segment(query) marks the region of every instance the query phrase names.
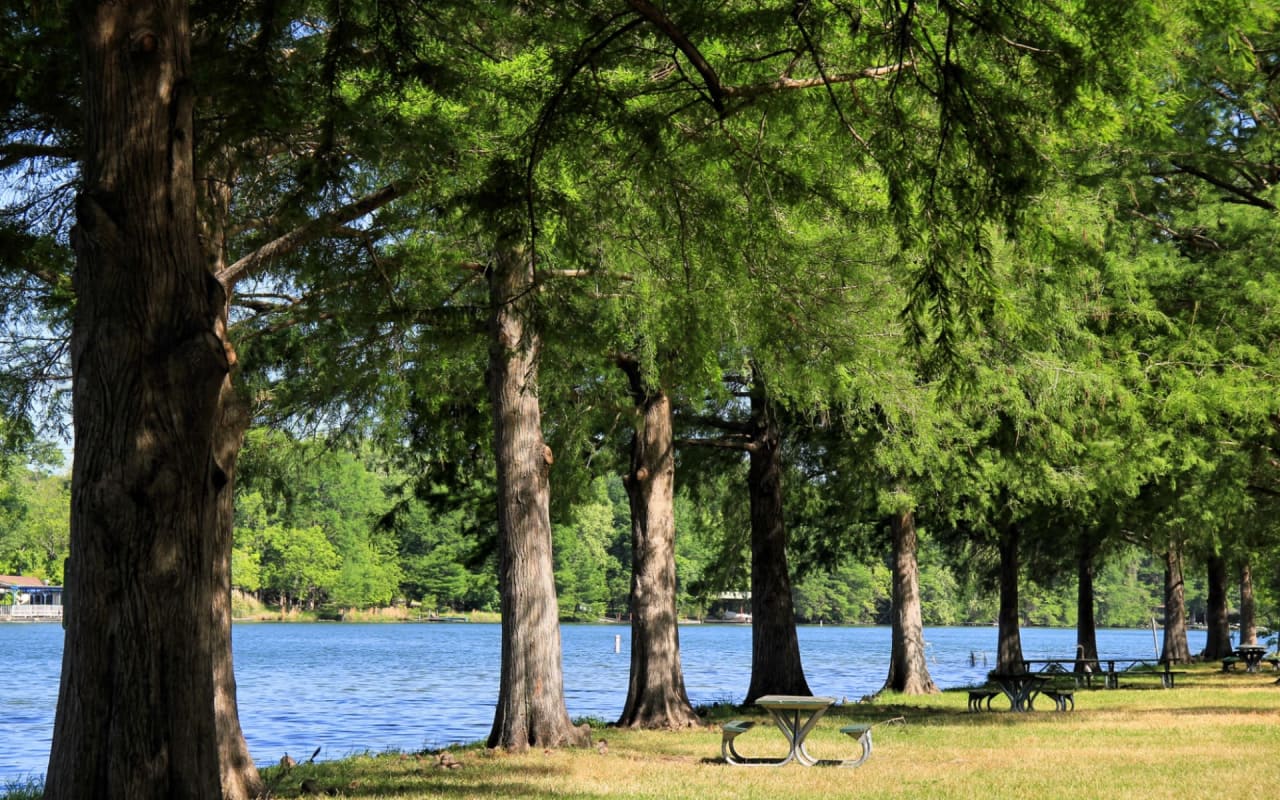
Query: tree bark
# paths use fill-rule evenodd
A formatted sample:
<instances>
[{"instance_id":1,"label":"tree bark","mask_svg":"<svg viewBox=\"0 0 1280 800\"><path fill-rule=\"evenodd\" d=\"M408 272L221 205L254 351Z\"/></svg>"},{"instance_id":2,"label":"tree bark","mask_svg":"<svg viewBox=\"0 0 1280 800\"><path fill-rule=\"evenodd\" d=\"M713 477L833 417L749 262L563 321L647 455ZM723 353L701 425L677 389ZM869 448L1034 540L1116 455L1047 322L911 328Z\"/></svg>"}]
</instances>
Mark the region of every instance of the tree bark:
<instances>
[{"instance_id":1,"label":"tree bark","mask_svg":"<svg viewBox=\"0 0 1280 800\"><path fill-rule=\"evenodd\" d=\"M233 665L231 589L231 559L234 529L234 479L236 464L249 421L248 411L236 393L229 376L223 385L222 398L223 411L216 434L216 459L229 480L220 497L214 547L214 573L215 587L212 610L216 637L212 655L220 777L223 800L254 800L262 795L265 787L249 752L238 717L237 691Z\"/></svg>"},{"instance_id":2,"label":"tree bark","mask_svg":"<svg viewBox=\"0 0 1280 800\"><path fill-rule=\"evenodd\" d=\"M232 590L231 555L234 543L235 512L234 493L236 466L250 418L248 408L235 389L232 371L224 380L220 393L222 410L215 433L215 458L227 477L227 486L220 497L214 551L215 588L212 611L218 639L213 650L214 686L219 758L223 800L253 800L263 795L265 787L250 755L239 720L232 647ZM227 230L236 176L233 160L221 153L196 171L198 222L208 270L213 276L222 276L225 270L228 239ZM224 337L229 323L230 303L234 287L223 283L226 298L219 321ZM229 365L235 367L236 357L228 342L227 349Z\"/></svg>"},{"instance_id":3,"label":"tree bark","mask_svg":"<svg viewBox=\"0 0 1280 800\"><path fill-rule=\"evenodd\" d=\"M540 336L533 320L534 266L518 235L499 236L494 262L489 271L489 362L487 378L493 419L498 488L499 573L501 615L501 664L499 697L488 746L516 750L588 743L589 731L573 727L565 706L557 599L555 594L549 502L550 449L543 440L537 383Z\"/></svg>"},{"instance_id":4,"label":"tree bark","mask_svg":"<svg viewBox=\"0 0 1280 800\"><path fill-rule=\"evenodd\" d=\"M998 616L998 638L997 669L1006 672L1022 671L1023 656L1020 639L1019 582L1019 550L1020 528L1016 523L1004 527L999 533L1000 585L1000 602Z\"/></svg>"},{"instance_id":5,"label":"tree bark","mask_svg":"<svg viewBox=\"0 0 1280 800\"><path fill-rule=\"evenodd\" d=\"M1185 590L1180 549L1172 545L1165 555L1165 612L1163 645L1161 659L1171 663L1188 663L1191 659L1187 637L1187 626L1185 602Z\"/></svg>"},{"instance_id":6,"label":"tree bark","mask_svg":"<svg viewBox=\"0 0 1280 800\"><path fill-rule=\"evenodd\" d=\"M225 293L208 271L198 243L192 160L192 99L187 4L145 0L131 4L83 1L76 8L82 50L85 144L73 239L77 260L71 346L73 419L75 434L63 667L45 794L51 800L78 798L217 798L221 796L214 682L214 652L220 640L214 616L216 532L230 480L218 463L216 431L222 412L221 394L229 369L222 315Z\"/></svg>"},{"instance_id":7,"label":"tree bark","mask_svg":"<svg viewBox=\"0 0 1280 800\"><path fill-rule=\"evenodd\" d=\"M745 703L752 704L758 697L769 694L811 695L801 662L786 551L787 538L783 510L781 451L781 434L770 403L758 383L750 395L754 433L749 456L748 484L750 505L752 562L752 673Z\"/></svg>"},{"instance_id":8,"label":"tree bark","mask_svg":"<svg viewBox=\"0 0 1280 800\"><path fill-rule=\"evenodd\" d=\"M889 672L884 686L887 690L915 695L938 693L937 688L928 671L923 630L921 599L918 585L917 536L913 512L905 511L892 516L893 558L891 627L891 652Z\"/></svg>"},{"instance_id":9,"label":"tree bark","mask_svg":"<svg viewBox=\"0 0 1280 800\"><path fill-rule=\"evenodd\" d=\"M1231 643L1228 616L1228 590L1227 569L1225 559L1219 555L1212 555L1207 560L1207 588L1208 592L1206 617L1207 635L1204 657L1208 660L1217 660L1231 655L1233 651Z\"/></svg>"},{"instance_id":10,"label":"tree bark","mask_svg":"<svg viewBox=\"0 0 1280 800\"><path fill-rule=\"evenodd\" d=\"M1251 571L1251 565L1246 561L1240 566L1240 614L1239 627L1240 635L1239 644L1244 645L1257 645L1256 603L1254 595Z\"/></svg>"},{"instance_id":11,"label":"tree bark","mask_svg":"<svg viewBox=\"0 0 1280 800\"><path fill-rule=\"evenodd\" d=\"M1078 660L1074 668L1074 672L1081 673L1092 670L1093 666L1087 661L1094 661L1098 658L1094 595L1094 583L1095 567L1094 558L1095 550L1093 542L1086 537L1082 537L1077 563L1078 581L1077 604L1077 645L1076 656Z\"/></svg>"},{"instance_id":12,"label":"tree bark","mask_svg":"<svg viewBox=\"0 0 1280 800\"><path fill-rule=\"evenodd\" d=\"M629 379L639 418L632 442L631 470L625 481L632 521L632 577L630 595L631 625L631 656L628 692L618 726L657 729L672 729L698 726L700 722L687 695L680 658L676 596L674 493L675 468L671 402L665 393L645 388L638 366L630 362L621 364Z\"/></svg>"}]
</instances>

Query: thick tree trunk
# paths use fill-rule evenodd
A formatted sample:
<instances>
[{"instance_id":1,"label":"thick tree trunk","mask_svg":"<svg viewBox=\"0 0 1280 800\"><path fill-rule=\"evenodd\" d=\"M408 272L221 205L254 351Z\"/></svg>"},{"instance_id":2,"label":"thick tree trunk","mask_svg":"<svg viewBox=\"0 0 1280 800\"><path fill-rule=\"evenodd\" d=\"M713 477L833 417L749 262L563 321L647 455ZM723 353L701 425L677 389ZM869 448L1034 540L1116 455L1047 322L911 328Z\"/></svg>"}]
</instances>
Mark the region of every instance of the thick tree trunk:
<instances>
[{"instance_id":1,"label":"thick tree trunk","mask_svg":"<svg viewBox=\"0 0 1280 800\"><path fill-rule=\"evenodd\" d=\"M1082 537L1077 563L1078 579L1077 606L1077 642L1076 655L1078 660L1074 668L1075 672L1081 673L1093 670L1093 665L1086 662L1098 659L1094 595L1094 577L1095 571L1093 542Z\"/></svg>"},{"instance_id":2,"label":"thick tree trunk","mask_svg":"<svg viewBox=\"0 0 1280 800\"><path fill-rule=\"evenodd\" d=\"M499 697L488 745L512 750L588 743L589 732L573 727L565 706L558 611L554 581L551 526L549 516L549 471L553 455L543 439L537 383L540 337L532 318L534 277L532 261L516 236L499 240L495 261L489 272L490 328L488 383L492 411L498 488L499 577L501 610L501 664Z\"/></svg>"},{"instance_id":3,"label":"thick tree trunk","mask_svg":"<svg viewBox=\"0 0 1280 800\"><path fill-rule=\"evenodd\" d=\"M1206 647L1203 655L1206 660L1217 660L1231 655L1233 651L1231 643L1228 616L1228 586L1226 560L1217 554L1207 558L1207 588L1208 592L1206 621L1207 629Z\"/></svg>"},{"instance_id":4,"label":"thick tree trunk","mask_svg":"<svg viewBox=\"0 0 1280 800\"><path fill-rule=\"evenodd\" d=\"M752 563L752 673L745 703L752 704L758 697L769 694L811 695L803 670L798 641L786 549L786 532L783 510L781 451L781 436L769 402L757 387L751 397L754 432L750 455L748 482L750 505Z\"/></svg>"},{"instance_id":5,"label":"thick tree trunk","mask_svg":"<svg viewBox=\"0 0 1280 800\"><path fill-rule=\"evenodd\" d=\"M1250 564L1246 561L1240 567L1240 614L1239 627L1240 635L1239 644L1244 645L1257 645L1256 603L1254 595Z\"/></svg>"},{"instance_id":6,"label":"thick tree trunk","mask_svg":"<svg viewBox=\"0 0 1280 800\"><path fill-rule=\"evenodd\" d=\"M891 652L889 672L884 686L887 690L909 694L930 694L939 692L928 671L923 630L921 601L918 584L917 536L913 512L905 511L892 516L893 557L891 625Z\"/></svg>"},{"instance_id":7,"label":"thick tree trunk","mask_svg":"<svg viewBox=\"0 0 1280 800\"><path fill-rule=\"evenodd\" d=\"M198 244L192 162L192 102L186 3L80 3L77 10L83 58L85 147L74 243L77 259L71 353L75 440L63 668L45 794L48 799L113 798L136 800L221 797L214 683L214 652L220 641L214 618L215 552L220 505L229 489L228 477L218 463L216 431L222 412L220 397L229 368L222 325L223 291L207 270Z\"/></svg>"},{"instance_id":8,"label":"thick tree trunk","mask_svg":"<svg viewBox=\"0 0 1280 800\"><path fill-rule=\"evenodd\" d=\"M646 390L636 365L629 363L622 365L628 375L638 410L638 421L632 443L631 469L625 481L632 519L632 576L630 596L631 624L631 658L627 699L617 725L629 727L672 729L698 726L700 722L686 693L680 657L676 597L674 493L675 462L671 404L665 393Z\"/></svg>"},{"instance_id":9,"label":"thick tree trunk","mask_svg":"<svg viewBox=\"0 0 1280 800\"><path fill-rule=\"evenodd\" d=\"M1188 663L1191 659L1187 637L1187 626L1185 602L1185 591L1180 550L1172 545L1165 555L1165 612L1163 645L1161 659L1173 663Z\"/></svg>"},{"instance_id":10,"label":"thick tree trunk","mask_svg":"<svg viewBox=\"0 0 1280 800\"><path fill-rule=\"evenodd\" d=\"M1006 672L1017 672L1023 669L1020 637L1019 580L1019 550L1020 528L1016 523L1007 526L1000 532L999 543L1000 573L1000 602L998 616L998 638L997 669Z\"/></svg>"}]
</instances>

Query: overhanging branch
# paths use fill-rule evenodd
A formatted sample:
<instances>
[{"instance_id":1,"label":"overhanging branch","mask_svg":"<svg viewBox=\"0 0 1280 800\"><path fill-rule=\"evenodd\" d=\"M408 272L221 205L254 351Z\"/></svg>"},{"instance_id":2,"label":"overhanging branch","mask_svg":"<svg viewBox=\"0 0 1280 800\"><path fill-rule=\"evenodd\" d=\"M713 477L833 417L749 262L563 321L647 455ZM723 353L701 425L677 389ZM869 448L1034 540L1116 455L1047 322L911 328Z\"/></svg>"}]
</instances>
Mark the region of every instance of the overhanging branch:
<instances>
[{"instance_id":1,"label":"overhanging branch","mask_svg":"<svg viewBox=\"0 0 1280 800\"><path fill-rule=\"evenodd\" d=\"M1273 203L1244 188L1222 179L1206 171L1185 163L1173 162L1173 166L1180 171L1204 181L1237 197L1241 202L1271 211L1277 210L1277 206Z\"/></svg>"},{"instance_id":2,"label":"overhanging branch","mask_svg":"<svg viewBox=\"0 0 1280 800\"><path fill-rule=\"evenodd\" d=\"M629 0L629 6L662 32L688 60L704 82L712 104L719 113L725 114L725 99L750 99L773 93L831 86L861 80L887 77L913 66L913 62L907 61L855 71L809 78L782 77L772 81L744 86L727 85L722 83L717 73L690 38L662 11L647 0Z\"/></svg>"},{"instance_id":3,"label":"overhanging branch","mask_svg":"<svg viewBox=\"0 0 1280 800\"><path fill-rule=\"evenodd\" d=\"M218 273L217 278L227 289L231 289L241 280L273 259L284 256L325 235L342 229L346 224L374 211L407 193L409 184L396 181L367 196L308 221L241 258Z\"/></svg>"}]
</instances>

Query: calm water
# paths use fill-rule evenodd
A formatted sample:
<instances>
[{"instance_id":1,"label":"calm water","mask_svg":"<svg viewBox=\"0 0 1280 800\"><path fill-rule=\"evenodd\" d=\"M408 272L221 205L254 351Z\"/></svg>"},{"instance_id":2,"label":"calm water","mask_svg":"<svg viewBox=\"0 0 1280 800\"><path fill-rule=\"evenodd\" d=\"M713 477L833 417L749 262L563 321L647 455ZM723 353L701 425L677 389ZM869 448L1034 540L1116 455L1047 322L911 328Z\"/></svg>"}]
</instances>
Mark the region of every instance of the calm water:
<instances>
[{"instance_id":1,"label":"calm water","mask_svg":"<svg viewBox=\"0 0 1280 800\"><path fill-rule=\"evenodd\" d=\"M274 763L286 752L303 758L320 746L322 759L338 758L355 752L431 748L483 739L489 732L498 688L499 626L483 624L262 624L237 625L234 640L241 719L251 752L261 764ZM56 702L63 630L56 624L0 624L0 652L4 653L5 679L0 682L0 786L45 772ZM562 632L567 706L571 716L616 720L625 700L629 663L629 629L624 626L565 626ZM799 633L806 674L813 692L853 700L879 690L886 674L890 640L889 628L801 627ZM731 625L683 625L680 638L687 689L694 705L743 700L749 679L751 643L750 627ZM977 683L994 664L996 629L992 627L926 629L931 674L940 689ZM1101 656L1153 658L1151 630L1102 630L1097 633ZM1022 642L1025 658L1070 655L1074 650L1074 630L1023 629ZM1205 633L1189 633L1192 653L1204 649ZM621 653L614 653L615 638L620 636Z\"/></svg>"}]
</instances>

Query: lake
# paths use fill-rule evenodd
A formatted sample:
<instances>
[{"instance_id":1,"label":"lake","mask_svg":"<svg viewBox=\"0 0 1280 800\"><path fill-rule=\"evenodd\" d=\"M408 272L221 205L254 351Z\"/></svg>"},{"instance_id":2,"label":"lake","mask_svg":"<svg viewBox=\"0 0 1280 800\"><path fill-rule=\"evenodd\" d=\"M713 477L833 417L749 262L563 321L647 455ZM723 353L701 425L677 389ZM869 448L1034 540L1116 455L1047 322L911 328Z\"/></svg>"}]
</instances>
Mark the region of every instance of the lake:
<instances>
[{"instance_id":1,"label":"lake","mask_svg":"<svg viewBox=\"0 0 1280 800\"><path fill-rule=\"evenodd\" d=\"M233 637L241 721L252 755L261 765L275 763L287 752L300 760L321 747L320 760L366 751L413 751L481 740L488 736L499 686L500 628L495 624L314 624L254 623L235 626ZM4 653L5 679L0 682L0 786L45 773L58 691L63 631L57 624L0 624L0 652ZM614 721L621 713L628 683L630 631L626 625L565 625L562 630L566 700L570 716ZM804 667L812 691L854 701L880 689L886 676L891 633L887 627L803 626L798 629ZM751 645L749 625L682 625L680 643L687 690L694 705L742 701L749 681ZM927 651L932 678L943 689L982 682L994 663L995 627L926 628ZM1099 651L1103 658L1154 658L1151 630L1098 630ZM1021 632L1025 658L1070 656L1075 650L1075 630L1027 628ZM1189 632L1192 653L1204 648L1204 631Z\"/></svg>"}]
</instances>

